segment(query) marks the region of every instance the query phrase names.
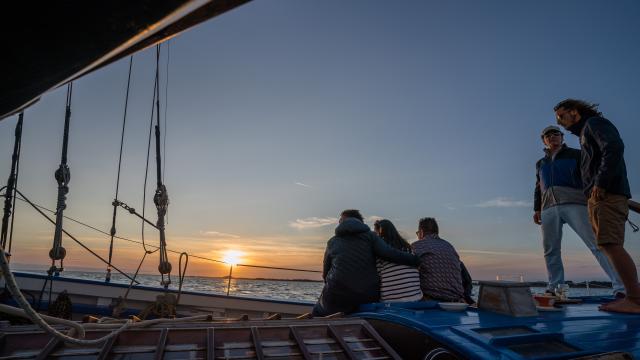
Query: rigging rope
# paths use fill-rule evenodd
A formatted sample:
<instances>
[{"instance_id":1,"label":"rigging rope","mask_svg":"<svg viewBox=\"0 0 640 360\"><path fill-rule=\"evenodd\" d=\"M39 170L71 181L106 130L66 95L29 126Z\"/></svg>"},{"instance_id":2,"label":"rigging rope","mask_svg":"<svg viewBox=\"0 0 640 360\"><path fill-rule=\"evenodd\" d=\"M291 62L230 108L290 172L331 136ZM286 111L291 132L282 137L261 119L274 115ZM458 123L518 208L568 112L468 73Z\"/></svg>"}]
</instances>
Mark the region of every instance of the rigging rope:
<instances>
[{"instance_id":1,"label":"rigging rope","mask_svg":"<svg viewBox=\"0 0 640 360\"><path fill-rule=\"evenodd\" d=\"M131 207L125 203L118 200L114 200L112 204L115 206L117 206L121 207L126 210L131 214L136 216L149 225L157 229L157 228L156 224L145 218L143 216L136 212L135 208ZM146 249L145 247L145 252L150 252ZM144 241L143 244L144 246Z\"/></svg>"},{"instance_id":2,"label":"rigging rope","mask_svg":"<svg viewBox=\"0 0 640 360\"><path fill-rule=\"evenodd\" d=\"M163 157L165 160L163 167L162 180L165 181L166 165L166 149L167 125L167 116L168 100L169 74L170 52L170 46L171 40L166 41L166 50L167 58L166 62L165 83L164 119L164 128L165 130L163 134Z\"/></svg>"},{"instance_id":3,"label":"rigging rope","mask_svg":"<svg viewBox=\"0 0 640 360\"><path fill-rule=\"evenodd\" d=\"M23 198L15 197L18 199L26 202L32 206L33 208L55 226L56 222L45 214L40 208L42 206L39 206L30 201L22 192L16 189L17 194L18 194ZM86 246L63 228L62 232L82 247L104 263L108 264L107 260L106 260ZM127 278L131 280L131 277L116 267L112 265L113 270L114 269ZM52 210L46 209L54 214L56 212L50 211Z\"/></svg>"},{"instance_id":4,"label":"rigging rope","mask_svg":"<svg viewBox=\"0 0 640 360\"><path fill-rule=\"evenodd\" d=\"M20 112L18 120L15 130L15 137L14 148L12 156L12 160L11 171L8 179L5 193L4 212L2 220L2 225L0 235L0 245L3 249L7 249L7 254L9 261L10 259L10 255L13 230L13 219L12 215L15 210L15 203L13 200L15 197L15 190L17 186L18 172L18 167L20 154L21 144L22 128L24 112ZM11 216L11 234L9 237L9 244L7 248L7 236L9 225L9 219Z\"/></svg>"},{"instance_id":5,"label":"rigging rope","mask_svg":"<svg viewBox=\"0 0 640 360\"><path fill-rule=\"evenodd\" d=\"M323 271L317 270L300 269L294 268L277 267L243 264L236 264L236 266L267 269L278 270L283 270L299 272L320 273ZM102 234L107 236L111 235L107 232L99 229L95 227L67 216L64 218ZM187 254L191 257L216 263L222 264L226 264L225 261L197 255L193 254ZM55 214L55 211L34 203L30 202L19 196L15 199L28 203L35 208L39 208ZM143 242L119 236L115 236L113 238L137 244L143 244ZM181 251L174 250L167 248L167 251L176 254L181 254ZM155 248L154 252L158 250L160 246L152 245L146 245ZM135 209L133 209L135 215L140 216L139 214L135 213ZM19 195L23 196L20 192Z\"/></svg>"},{"instance_id":6,"label":"rigging rope","mask_svg":"<svg viewBox=\"0 0 640 360\"><path fill-rule=\"evenodd\" d=\"M165 182L166 164L166 140L168 131L167 122L168 95L169 79L169 69L170 51L170 47L171 39L166 42L167 53L166 68L165 93L164 110L164 129L162 146L163 148L163 159L165 160L163 164L162 175L162 179L163 183ZM167 218L166 222L168 225L169 219L169 214L167 208L166 218Z\"/></svg>"},{"instance_id":7,"label":"rigging rope","mask_svg":"<svg viewBox=\"0 0 640 360\"><path fill-rule=\"evenodd\" d=\"M71 114L71 101L72 97L73 83L69 82L67 92L62 152L61 157L61 162L54 175L58 185L58 191L56 211L56 217L54 237L52 248L48 254L52 261L52 265L49 271L54 272L56 276L63 270L63 260L66 255L66 251L62 244L63 218L63 213L66 206L66 196L69 192L70 170L67 164L67 157L69 133L69 129ZM55 265L55 260L60 260L60 268Z\"/></svg>"},{"instance_id":8,"label":"rigging rope","mask_svg":"<svg viewBox=\"0 0 640 360\"><path fill-rule=\"evenodd\" d=\"M168 193L166 187L162 181L161 141L160 138L160 95L159 91L160 87L159 77L160 59L160 46L156 46L156 72L155 85L156 93L155 97L156 113L155 138L156 162L156 174L157 186L153 200L156 207L158 218L157 223L157 227L159 231L160 239L160 259L158 269L162 278L161 283L166 289L171 282L170 275L172 268L171 264L168 260L166 246L165 223L165 217L169 203ZM168 275L165 281L164 275Z\"/></svg>"},{"instance_id":9,"label":"rigging rope","mask_svg":"<svg viewBox=\"0 0 640 360\"><path fill-rule=\"evenodd\" d=\"M145 171L144 180L143 191L141 225L141 238L143 247L146 252L147 250L145 243L145 223L146 201L146 196L149 164L151 143L151 137L153 125L153 121L155 110L154 106L156 97L157 89L157 78L154 84L150 122L149 125L149 130L147 151Z\"/></svg>"},{"instance_id":10,"label":"rigging rope","mask_svg":"<svg viewBox=\"0 0 640 360\"><path fill-rule=\"evenodd\" d=\"M137 277L147 255L151 254L157 250L150 252L145 252L128 287L123 297L119 297L117 303L114 307L112 311L112 316L116 318L120 316L121 312L124 310L125 304L131 289Z\"/></svg>"},{"instance_id":11,"label":"rigging rope","mask_svg":"<svg viewBox=\"0 0 640 360\"><path fill-rule=\"evenodd\" d=\"M15 217L15 212L16 204L15 199L17 195L17 188L19 176L21 147L22 143L20 139L20 144L18 148L18 153L16 165L16 174L14 184L13 199L14 199L12 211L11 225L10 229L8 249L8 253L10 254L12 250L12 243L14 227ZM22 126L21 124L20 129L20 137L21 139ZM21 113L21 117L22 115L24 113Z\"/></svg>"},{"instance_id":12,"label":"rigging rope","mask_svg":"<svg viewBox=\"0 0 640 360\"><path fill-rule=\"evenodd\" d=\"M115 195L114 199L118 199L120 178L122 158L124 138L128 105L131 77L133 56L130 56L129 68L124 108L123 122L121 136L121 137L118 166L116 186ZM107 272L105 281L110 283L111 277L111 266L113 250L113 242L116 231L116 223L117 205L114 200L113 206L112 225L110 231L110 241L108 261Z\"/></svg>"},{"instance_id":13,"label":"rigging rope","mask_svg":"<svg viewBox=\"0 0 640 360\"><path fill-rule=\"evenodd\" d=\"M184 252L183 251L180 255L179 260L179 269L178 267L179 274L178 276L179 280L179 284L178 293L175 305L176 306L176 308L179 303L182 291L183 281L184 283L184 278L186 275L187 266L188 266L189 257L188 253ZM185 257L185 261L184 268L182 268L182 258Z\"/></svg>"}]
</instances>

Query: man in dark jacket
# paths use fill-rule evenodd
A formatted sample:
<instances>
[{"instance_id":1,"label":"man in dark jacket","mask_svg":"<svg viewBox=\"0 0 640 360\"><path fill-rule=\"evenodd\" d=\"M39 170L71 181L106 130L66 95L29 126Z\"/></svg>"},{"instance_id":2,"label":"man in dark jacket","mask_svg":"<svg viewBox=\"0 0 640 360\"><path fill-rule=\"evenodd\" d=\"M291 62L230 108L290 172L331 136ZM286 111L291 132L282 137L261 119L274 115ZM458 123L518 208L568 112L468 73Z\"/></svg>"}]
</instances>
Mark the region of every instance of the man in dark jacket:
<instances>
[{"instance_id":1,"label":"man in dark jacket","mask_svg":"<svg viewBox=\"0 0 640 360\"><path fill-rule=\"evenodd\" d=\"M625 287L627 297L601 306L601 310L628 313L640 313L640 289L635 263L623 246L625 227L629 209L627 200L631 197L624 158L624 145L616 127L599 112L597 106L580 100L568 99L561 102L554 107L557 122L562 126L580 138L581 148L581 170L584 192L588 199L588 208L590 220L598 245L610 259Z\"/></svg>"},{"instance_id":2,"label":"man in dark jacket","mask_svg":"<svg viewBox=\"0 0 640 360\"><path fill-rule=\"evenodd\" d=\"M325 284L317 303L314 307L313 316L324 316L339 312L349 313L355 311L359 305L379 301L380 283L376 267L376 258L379 257L392 262L417 267L419 260L415 255L397 250L389 246L367 226L358 210L344 210L341 215L339 224L335 231L335 236L328 241L324 257L323 274Z\"/></svg>"},{"instance_id":3,"label":"man in dark jacket","mask_svg":"<svg viewBox=\"0 0 640 360\"><path fill-rule=\"evenodd\" d=\"M419 220L418 229L416 233L418 240L411 245L416 255L420 256L420 264L419 268L421 287L425 300L431 300L449 302L467 301L463 275L463 267L458 254L454 247L447 241L439 237L439 227L437 222L434 218L426 217Z\"/></svg>"},{"instance_id":4,"label":"man in dark jacket","mask_svg":"<svg viewBox=\"0 0 640 360\"><path fill-rule=\"evenodd\" d=\"M545 147L545 156L536 163L536 184L534 194L534 222L541 226L544 254L548 277L548 286L547 291L553 293L558 285L564 285L564 270L561 255L561 244L564 224L568 224L583 241L587 246L612 282L614 293L624 293L624 288L608 258L597 247L594 234L590 224L587 206L587 199L583 193L581 176L579 167L581 162L581 154L580 150L567 147L563 141L563 134L557 126L547 126L542 132L541 137Z\"/></svg>"}]
</instances>

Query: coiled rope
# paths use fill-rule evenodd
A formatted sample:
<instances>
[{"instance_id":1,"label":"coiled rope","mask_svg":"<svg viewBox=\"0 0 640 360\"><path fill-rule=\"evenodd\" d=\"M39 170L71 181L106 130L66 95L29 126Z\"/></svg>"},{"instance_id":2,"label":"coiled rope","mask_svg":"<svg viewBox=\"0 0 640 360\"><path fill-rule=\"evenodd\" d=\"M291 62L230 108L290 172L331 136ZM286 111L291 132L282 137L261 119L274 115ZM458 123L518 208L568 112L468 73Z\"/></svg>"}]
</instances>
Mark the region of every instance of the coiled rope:
<instances>
[{"instance_id":1,"label":"coiled rope","mask_svg":"<svg viewBox=\"0 0 640 360\"><path fill-rule=\"evenodd\" d=\"M130 326L131 321L128 321L119 328L109 334L97 339L88 340L78 339L62 333L49 325L41 315L34 310L22 294L12 273L7 260L4 249L0 249L0 266L8 288L13 297L20 306L28 318L46 332L55 337L65 342L80 345L93 345L102 343L113 337L118 335ZM84 337L84 328L80 325L71 325L72 322L65 320L64 324L70 326L78 331L79 337ZM55 322L62 323L62 320L59 319Z\"/></svg>"},{"instance_id":2,"label":"coiled rope","mask_svg":"<svg viewBox=\"0 0 640 360\"><path fill-rule=\"evenodd\" d=\"M124 320L108 319L107 321L96 324L79 324L73 321L53 317L39 314L33 309L20 290L11 270L4 250L0 248L0 269L5 279L6 285L16 302L20 305L21 309L6 305L0 303L0 311L11 315L25 317L29 319L47 333L64 342L78 345L87 346L100 344L110 339L119 335L124 331L131 328L140 328L163 323L180 322L190 322L212 320L211 315L200 315L176 319L156 319L138 322L135 323L131 320ZM88 340L84 339L87 329L100 329L107 330L114 329L111 333L100 338ZM52 327L48 322L67 326L72 329L68 335L61 332ZM69 335L77 335L78 338L73 337Z\"/></svg>"}]
</instances>

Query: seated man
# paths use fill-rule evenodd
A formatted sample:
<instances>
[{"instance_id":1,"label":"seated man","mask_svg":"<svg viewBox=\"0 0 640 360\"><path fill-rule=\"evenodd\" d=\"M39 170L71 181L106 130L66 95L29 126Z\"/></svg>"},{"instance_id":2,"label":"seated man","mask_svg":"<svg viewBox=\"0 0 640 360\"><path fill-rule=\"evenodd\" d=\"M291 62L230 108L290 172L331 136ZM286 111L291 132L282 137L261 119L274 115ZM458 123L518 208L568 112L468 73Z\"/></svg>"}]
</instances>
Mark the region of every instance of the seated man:
<instances>
[{"instance_id":1,"label":"seated man","mask_svg":"<svg viewBox=\"0 0 640 360\"><path fill-rule=\"evenodd\" d=\"M313 316L324 316L339 312L349 313L355 311L359 305L379 301L380 295L380 281L376 266L376 258L379 257L389 261L406 265L417 266L419 262L419 258L412 254L394 249L388 245L365 224L362 216L358 210L344 210L341 215L338 226L335 230L335 236L328 241L324 257L323 276L325 284L317 303L314 307Z\"/></svg>"},{"instance_id":2,"label":"seated man","mask_svg":"<svg viewBox=\"0 0 640 360\"><path fill-rule=\"evenodd\" d=\"M457 253L453 246L448 242L440 238L438 234L439 233L438 224L434 218L422 218L419 222L419 228L416 233L419 240L413 243L412 246L415 254L420 257L420 263L419 267L420 275L421 287L425 300L432 300L448 302L465 302L465 297L462 276L461 262Z\"/></svg>"}]
</instances>

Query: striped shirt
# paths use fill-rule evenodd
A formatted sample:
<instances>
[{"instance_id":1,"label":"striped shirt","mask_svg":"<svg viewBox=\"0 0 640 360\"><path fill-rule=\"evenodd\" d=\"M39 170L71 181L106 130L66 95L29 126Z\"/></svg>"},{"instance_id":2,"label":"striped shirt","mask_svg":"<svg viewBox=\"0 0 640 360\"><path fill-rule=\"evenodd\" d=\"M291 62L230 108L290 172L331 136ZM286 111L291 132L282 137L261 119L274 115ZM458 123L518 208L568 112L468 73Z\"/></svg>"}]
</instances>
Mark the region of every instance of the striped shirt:
<instances>
[{"instance_id":1,"label":"striped shirt","mask_svg":"<svg viewBox=\"0 0 640 360\"><path fill-rule=\"evenodd\" d=\"M380 301L385 302L400 302L417 301L421 300L423 295L420 286L420 278L418 269L408 266L394 263L378 258L376 262L378 274L380 278Z\"/></svg>"}]
</instances>

